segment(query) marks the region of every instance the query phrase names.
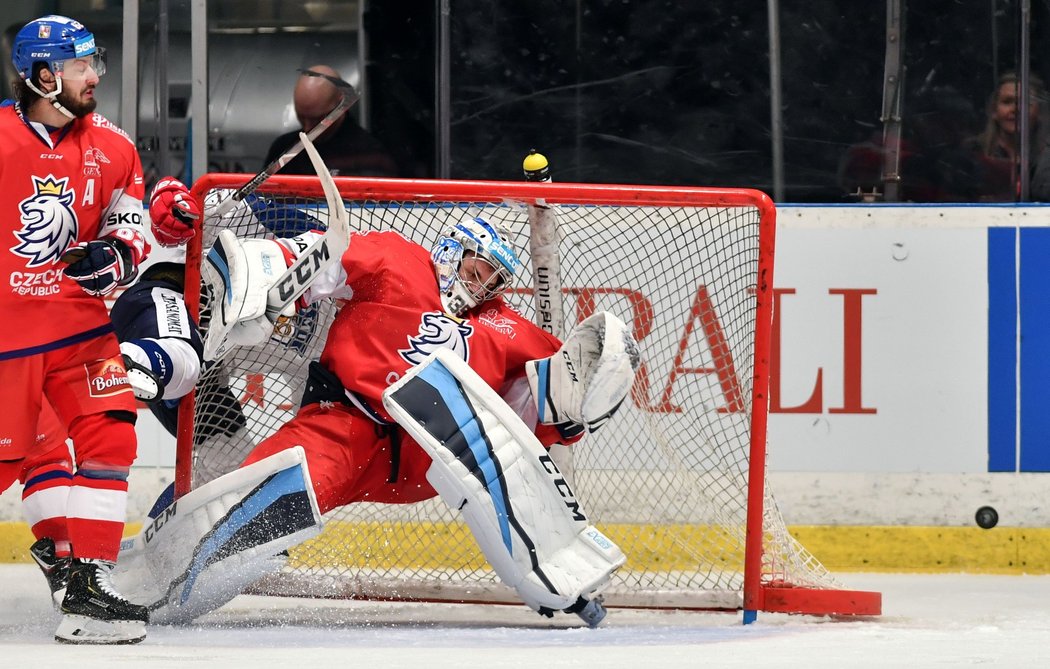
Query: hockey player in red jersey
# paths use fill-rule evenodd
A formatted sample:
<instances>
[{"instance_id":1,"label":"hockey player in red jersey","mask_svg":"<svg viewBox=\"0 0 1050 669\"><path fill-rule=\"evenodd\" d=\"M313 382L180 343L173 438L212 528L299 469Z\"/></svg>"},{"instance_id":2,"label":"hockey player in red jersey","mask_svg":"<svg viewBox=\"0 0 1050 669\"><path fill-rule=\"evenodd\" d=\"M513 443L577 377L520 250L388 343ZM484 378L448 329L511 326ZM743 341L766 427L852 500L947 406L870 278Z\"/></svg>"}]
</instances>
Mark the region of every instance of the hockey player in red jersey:
<instances>
[{"instance_id":1,"label":"hockey player in red jersey","mask_svg":"<svg viewBox=\"0 0 1050 669\"><path fill-rule=\"evenodd\" d=\"M522 265L508 239L482 216L454 214L449 228L431 252L394 232L353 234L337 262L317 269L294 309L328 297L341 302L319 360L311 364L302 404L295 417L255 447L240 468L199 487L172 504L122 552L117 579L148 603L155 620L185 622L233 598L246 584L280 564L279 552L319 532L321 513L353 502L410 503L438 496L461 513L496 572L531 608L548 616L560 610L579 615L588 625L597 625L605 615L600 594L625 558L617 546L589 523L544 447L556 442L571 443L605 423L627 395L640 357L625 323L602 311L577 325L564 344L510 308L502 299ZM265 342L274 332L274 314L267 310L267 292L300 272L274 270L314 256L321 233L309 231L290 239L241 239L221 233L202 266L203 282L217 299L205 343L205 358L220 357L232 346L253 346ZM453 379L434 393L416 392L422 378ZM343 207L329 195L329 211Z\"/></svg>"},{"instance_id":2,"label":"hockey player in red jersey","mask_svg":"<svg viewBox=\"0 0 1050 669\"><path fill-rule=\"evenodd\" d=\"M0 248L0 267L9 288L0 292L0 309L18 326L5 329L0 347L0 462L22 459L34 442L44 396L73 441L74 461L66 512L72 556L69 585L61 606L64 615L55 639L72 643L133 643L144 638L147 609L130 603L114 590L108 577L118 553L125 517L128 471L136 455L134 398L103 297L135 279L138 264L148 251L141 226L144 191L141 164L132 140L120 129L96 112L95 88L105 70L104 50L95 45L94 37L81 23L62 16L46 16L26 24L15 37L11 58L20 78L15 88L15 100L0 107L0 198L6 242Z\"/></svg>"},{"instance_id":3,"label":"hockey player in red jersey","mask_svg":"<svg viewBox=\"0 0 1050 669\"><path fill-rule=\"evenodd\" d=\"M410 438L406 437L383 408L381 394L391 383L438 348L447 348L464 358L481 377L535 423L537 413L529 408L525 362L550 356L558 350L561 342L510 308L501 297L521 265L512 249L484 219L465 219L432 253L394 232L374 232L354 236L339 265L318 280L305 295L307 303L326 297L347 298L329 331L320 362L312 365L307 394L298 415L253 451L247 463L298 444L304 445L315 492L322 513L341 505L361 501L407 503L429 498L437 494L424 477L431 461ZM582 433L582 426L567 423L563 425L537 425L537 432L543 444L576 441ZM317 233L308 233L285 242L292 253L306 248ZM484 251L486 244L501 254Z\"/></svg>"},{"instance_id":4,"label":"hockey player in red jersey","mask_svg":"<svg viewBox=\"0 0 1050 669\"><path fill-rule=\"evenodd\" d=\"M151 225L144 232L153 250L140 266L136 281L117 296L110 313L132 389L137 399L146 403L168 431L175 435L178 400L193 388L199 375L202 345L197 325L189 316L183 299L184 243L193 235L200 208L185 186L171 177L159 180L150 197ZM42 404L36 439L23 459L0 460L0 491L6 490L17 478L23 485L22 512L36 539L29 552L43 572L57 607L61 605L68 581L71 555L67 502L73 478L73 467L66 441L68 434L46 398Z\"/></svg>"}]
</instances>

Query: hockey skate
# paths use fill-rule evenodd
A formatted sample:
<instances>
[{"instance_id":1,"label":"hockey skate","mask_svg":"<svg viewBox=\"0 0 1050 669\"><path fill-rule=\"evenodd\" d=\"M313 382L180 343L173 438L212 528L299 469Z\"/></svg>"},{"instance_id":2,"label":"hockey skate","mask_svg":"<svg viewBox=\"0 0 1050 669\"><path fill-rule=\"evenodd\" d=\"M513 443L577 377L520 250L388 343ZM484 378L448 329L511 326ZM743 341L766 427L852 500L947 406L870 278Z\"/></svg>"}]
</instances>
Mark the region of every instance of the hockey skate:
<instances>
[{"instance_id":1,"label":"hockey skate","mask_svg":"<svg viewBox=\"0 0 1050 669\"><path fill-rule=\"evenodd\" d=\"M145 638L145 626L148 621L148 611L146 607L131 603L116 591L110 580L113 563L99 560L74 560L70 564L69 580L61 607L63 618L55 634L56 641L74 644L128 644L140 642Z\"/></svg>"},{"instance_id":2,"label":"hockey skate","mask_svg":"<svg viewBox=\"0 0 1050 669\"><path fill-rule=\"evenodd\" d=\"M565 609L565 613L575 613L591 628L597 627L607 615L607 610L604 605L603 598L599 595L590 600L585 599L581 596L573 606Z\"/></svg>"},{"instance_id":3,"label":"hockey skate","mask_svg":"<svg viewBox=\"0 0 1050 669\"><path fill-rule=\"evenodd\" d=\"M59 609L64 598L69 578L70 560L69 556L60 558L56 557L55 546L52 539L45 537L36 541L29 549L34 560L42 571L50 589L52 598L55 608Z\"/></svg>"}]
</instances>

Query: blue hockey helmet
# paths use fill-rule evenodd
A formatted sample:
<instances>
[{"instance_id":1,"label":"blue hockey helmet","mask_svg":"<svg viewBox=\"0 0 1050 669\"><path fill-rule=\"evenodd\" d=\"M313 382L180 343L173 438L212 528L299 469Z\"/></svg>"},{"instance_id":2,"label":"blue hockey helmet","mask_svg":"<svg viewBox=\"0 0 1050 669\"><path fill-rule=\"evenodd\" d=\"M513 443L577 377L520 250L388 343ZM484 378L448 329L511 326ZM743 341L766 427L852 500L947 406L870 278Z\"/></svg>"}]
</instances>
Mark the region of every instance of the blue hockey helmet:
<instances>
[{"instance_id":1,"label":"blue hockey helmet","mask_svg":"<svg viewBox=\"0 0 1050 669\"><path fill-rule=\"evenodd\" d=\"M96 47L94 35L86 29L84 25L73 19L58 15L48 15L29 22L16 34L12 49L12 61L21 78L27 81L32 80L34 63L43 62L55 74L62 72L64 62L71 59L91 58L91 66L100 77L105 71L104 49Z\"/></svg>"},{"instance_id":2,"label":"blue hockey helmet","mask_svg":"<svg viewBox=\"0 0 1050 669\"><path fill-rule=\"evenodd\" d=\"M467 215L457 222L439 238L431 254L435 266L442 302L448 312L458 316L480 304L501 294L507 290L521 267L521 262L505 235L480 216L474 217ZM460 271L464 258L467 252L492 268L487 277L478 276L476 262L471 264L472 270Z\"/></svg>"}]
</instances>

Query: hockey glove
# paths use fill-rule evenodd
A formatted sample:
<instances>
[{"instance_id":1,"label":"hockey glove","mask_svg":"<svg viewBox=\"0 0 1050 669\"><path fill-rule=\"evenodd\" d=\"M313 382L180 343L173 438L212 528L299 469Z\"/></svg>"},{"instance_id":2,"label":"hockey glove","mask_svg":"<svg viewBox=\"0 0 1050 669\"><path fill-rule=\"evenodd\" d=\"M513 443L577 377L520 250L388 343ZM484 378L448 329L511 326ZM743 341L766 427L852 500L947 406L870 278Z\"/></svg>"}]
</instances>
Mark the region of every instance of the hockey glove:
<instances>
[{"instance_id":1,"label":"hockey glove","mask_svg":"<svg viewBox=\"0 0 1050 669\"><path fill-rule=\"evenodd\" d=\"M146 403L156 402L160 400L164 390L162 380L149 368L140 364L127 354L123 354L123 358L127 375L134 394L135 398Z\"/></svg>"},{"instance_id":2,"label":"hockey glove","mask_svg":"<svg viewBox=\"0 0 1050 669\"><path fill-rule=\"evenodd\" d=\"M173 177L166 177L158 181L150 197L149 211L154 235L160 245L167 247L174 247L186 243L195 233L195 227L201 216L200 207L185 185Z\"/></svg>"},{"instance_id":3,"label":"hockey glove","mask_svg":"<svg viewBox=\"0 0 1050 669\"><path fill-rule=\"evenodd\" d=\"M137 273L137 260L133 247L116 236L108 236L101 239L83 242L72 247L65 252L61 259L69 264L63 271L69 277L76 281L87 293L97 296L105 296L114 291L118 285L125 285L133 281Z\"/></svg>"},{"instance_id":4,"label":"hockey glove","mask_svg":"<svg viewBox=\"0 0 1050 669\"><path fill-rule=\"evenodd\" d=\"M545 424L555 424L564 438L578 433L581 425L593 433L614 415L629 392L640 364L640 352L627 325L611 313L598 311L577 325L557 353L547 358L526 362L526 372L533 397L536 402L539 421Z\"/></svg>"}]
</instances>

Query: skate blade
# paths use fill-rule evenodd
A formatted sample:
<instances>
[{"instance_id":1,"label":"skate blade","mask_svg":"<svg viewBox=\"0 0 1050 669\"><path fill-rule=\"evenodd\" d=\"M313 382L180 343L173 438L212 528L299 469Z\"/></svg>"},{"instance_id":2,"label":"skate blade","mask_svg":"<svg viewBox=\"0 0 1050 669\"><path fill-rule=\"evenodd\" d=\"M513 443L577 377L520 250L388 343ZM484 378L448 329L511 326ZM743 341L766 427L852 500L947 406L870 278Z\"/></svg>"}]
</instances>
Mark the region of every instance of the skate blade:
<instances>
[{"instance_id":1,"label":"skate blade","mask_svg":"<svg viewBox=\"0 0 1050 669\"><path fill-rule=\"evenodd\" d=\"M111 621L106 621L75 614L65 614L55 634L56 641L69 644L96 644L103 645L134 644L142 641L146 636L145 623L138 621L121 620Z\"/></svg>"}]
</instances>

